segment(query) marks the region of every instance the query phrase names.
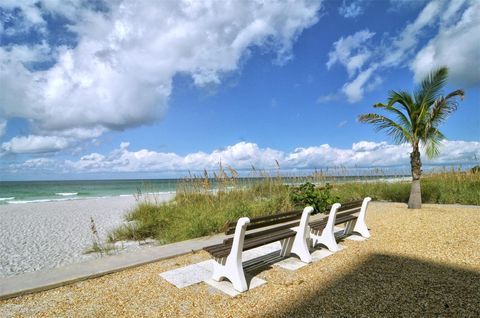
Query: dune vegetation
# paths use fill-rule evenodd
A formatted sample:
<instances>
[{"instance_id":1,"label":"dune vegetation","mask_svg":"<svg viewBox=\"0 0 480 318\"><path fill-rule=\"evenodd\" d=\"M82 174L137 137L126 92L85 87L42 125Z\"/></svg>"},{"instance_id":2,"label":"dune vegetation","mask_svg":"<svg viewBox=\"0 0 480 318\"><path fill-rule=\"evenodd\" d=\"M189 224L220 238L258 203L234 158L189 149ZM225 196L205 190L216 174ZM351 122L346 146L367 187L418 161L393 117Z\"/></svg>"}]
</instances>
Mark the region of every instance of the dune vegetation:
<instances>
[{"instance_id":1,"label":"dune vegetation","mask_svg":"<svg viewBox=\"0 0 480 318\"><path fill-rule=\"evenodd\" d=\"M127 214L125 224L111 231L108 237L108 241L156 239L160 244L165 244L222 232L228 222L243 216L251 217L299 209L307 205L315 206L316 213L323 213L326 206L334 202L346 202L363 198L369 196L376 200L408 203L410 191L410 181L374 181L367 179L362 181L346 182L341 178L326 177L323 173L315 173L309 176L291 177L287 178L278 173L274 176L254 170L253 178L239 178L237 172L230 167L226 172L221 166L219 170L211 175L206 172L201 176L190 176L178 184L176 197L172 202L161 203L156 200L141 200L138 194L138 205ZM480 205L480 174L475 170L465 171L452 169L426 174L422 180L422 199L424 203Z\"/></svg>"}]
</instances>

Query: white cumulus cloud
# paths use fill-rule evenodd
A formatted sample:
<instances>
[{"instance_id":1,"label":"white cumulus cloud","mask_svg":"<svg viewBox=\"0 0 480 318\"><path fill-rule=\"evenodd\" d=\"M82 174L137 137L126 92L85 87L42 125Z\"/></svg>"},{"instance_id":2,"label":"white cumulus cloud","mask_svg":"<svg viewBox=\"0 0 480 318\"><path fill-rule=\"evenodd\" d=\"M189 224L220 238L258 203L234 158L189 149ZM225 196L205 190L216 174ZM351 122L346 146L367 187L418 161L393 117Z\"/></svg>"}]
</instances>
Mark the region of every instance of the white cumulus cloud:
<instances>
[{"instance_id":1,"label":"white cumulus cloud","mask_svg":"<svg viewBox=\"0 0 480 318\"><path fill-rule=\"evenodd\" d=\"M2 152L7 153L15 153L19 154L28 153L41 153L58 151L64 149L69 146L69 140L63 137L51 136L43 136L30 135L26 136L13 137L10 141L2 143L0 147L0 155Z\"/></svg>"},{"instance_id":2,"label":"white cumulus cloud","mask_svg":"<svg viewBox=\"0 0 480 318\"><path fill-rule=\"evenodd\" d=\"M119 148L107 154L92 153L84 156L77 160L66 160L62 161L46 158L31 159L19 164L12 164L8 167L8 171L23 172L33 172L54 167L57 171L68 173L114 173L157 172L173 172L179 175L185 174L188 170L193 171L210 170L217 169L220 162L225 166L230 166L238 170L249 170L253 166L259 169L277 169L276 162L280 164L281 169L310 169L336 167L357 168L389 168L402 167L408 171L411 146L407 144L396 145L385 142L362 141L352 144L351 148L338 148L326 144L315 146L297 148L290 152L281 151L270 148L261 148L256 143L243 142L210 152L196 152L182 156L175 153L161 152L144 149L133 151L129 150L129 142L123 142ZM422 159L424 166L444 165L449 166L465 165L465 166L477 164L480 157L480 142L470 141L446 141L442 141L440 156L432 160L428 160L422 150Z\"/></svg>"},{"instance_id":3,"label":"white cumulus cloud","mask_svg":"<svg viewBox=\"0 0 480 318\"><path fill-rule=\"evenodd\" d=\"M376 34L367 29L359 31L352 35L346 37L342 37L333 44L333 50L329 52L329 59L326 65L328 70L337 62L343 65L347 70L349 77L352 77L361 68L371 55L370 51L367 44L369 39L370 39Z\"/></svg>"},{"instance_id":4,"label":"white cumulus cloud","mask_svg":"<svg viewBox=\"0 0 480 318\"><path fill-rule=\"evenodd\" d=\"M343 85L342 91L346 96L349 102L352 103L359 101L363 98L364 93L366 89L372 89L376 86L372 86L372 84L382 82L376 81L378 82L372 81L370 82L370 86L365 87L372 75L376 68L376 66L373 66L358 74L358 76L352 81L347 83Z\"/></svg>"},{"instance_id":5,"label":"white cumulus cloud","mask_svg":"<svg viewBox=\"0 0 480 318\"><path fill-rule=\"evenodd\" d=\"M304 29L316 23L321 1L250 1L236 0L211 2L207 1L161 1L157 2L109 1L103 10L98 10L88 1L2 1L0 6L10 10L19 10L24 22L36 26L46 26L42 14L49 13L65 17L71 20L69 28L79 39L74 47L60 46L52 48L47 46L8 45L0 48L0 80L2 84L0 98L0 119L23 118L30 122L34 133L45 138L59 137L63 134L74 131L81 132L78 137L96 135L99 131L120 130L145 124L160 119L165 114L172 89L172 79L177 74L188 74L197 86L219 84L224 74L238 69L242 60L247 57L251 48L257 46L276 53L278 62L282 63L290 58L293 43ZM27 67L28 62L37 62L54 57L54 65L46 70L32 70Z\"/></svg>"},{"instance_id":6,"label":"white cumulus cloud","mask_svg":"<svg viewBox=\"0 0 480 318\"><path fill-rule=\"evenodd\" d=\"M476 1L458 17L464 1L453 1L447 10L443 15L439 33L429 41L427 45L419 51L411 63L410 67L414 73L415 78L418 82L433 69L445 65L449 66L451 79L462 85L480 85L480 2Z\"/></svg>"},{"instance_id":7,"label":"white cumulus cloud","mask_svg":"<svg viewBox=\"0 0 480 318\"><path fill-rule=\"evenodd\" d=\"M434 69L440 66L448 66L450 70L450 78L453 84L471 86L480 84L480 58L480 2L475 0L433 0L426 4L415 19L409 23L395 36L385 40L375 51L371 49L375 34L367 30L362 30L346 37L342 36L334 44L327 63L327 70L337 62L344 66L350 80L343 85L342 91L351 103L358 102L363 98L365 91L371 90L383 82L380 72L393 68L408 66L413 71L415 80L419 81ZM425 46L421 46L422 40L427 40ZM401 2L393 1L395 6Z\"/></svg>"}]
</instances>

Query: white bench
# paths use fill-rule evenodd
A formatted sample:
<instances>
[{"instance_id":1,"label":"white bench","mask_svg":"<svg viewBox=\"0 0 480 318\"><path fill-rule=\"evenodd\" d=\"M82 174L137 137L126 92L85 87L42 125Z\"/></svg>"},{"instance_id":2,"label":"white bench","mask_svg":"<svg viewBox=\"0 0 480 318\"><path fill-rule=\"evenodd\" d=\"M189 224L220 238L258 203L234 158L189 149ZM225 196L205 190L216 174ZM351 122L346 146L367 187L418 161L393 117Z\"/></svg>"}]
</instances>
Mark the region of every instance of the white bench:
<instances>
[{"instance_id":1,"label":"white bench","mask_svg":"<svg viewBox=\"0 0 480 318\"><path fill-rule=\"evenodd\" d=\"M339 250L339 249L334 232L334 225L345 224L345 227L342 236L350 235L353 232L359 233L362 237L369 238L370 234L365 221L367 207L372 198L367 197L362 200L346 203L343 205L336 203L331 206L328 218L313 221L309 224L311 229L310 235L314 246L318 244L324 244L329 250L334 252ZM353 215L357 213L359 215Z\"/></svg>"},{"instance_id":2,"label":"white bench","mask_svg":"<svg viewBox=\"0 0 480 318\"><path fill-rule=\"evenodd\" d=\"M242 252L260 246L278 241L281 243L281 247L280 256L285 257L293 253L299 256L300 260L309 264L312 260L308 247L308 241L310 233L309 222L310 215L313 211L313 207L307 207L302 211L295 211L254 218L250 219L246 217L242 217L236 222L230 222L227 229L226 234L228 235L233 233L233 237L225 239L223 243L210 246L203 248L214 258L213 279L219 281L223 278L230 280L237 291L242 292L246 291L248 288L242 264ZM296 231L291 229L297 227Z\"/></svg>"}]
</instances>

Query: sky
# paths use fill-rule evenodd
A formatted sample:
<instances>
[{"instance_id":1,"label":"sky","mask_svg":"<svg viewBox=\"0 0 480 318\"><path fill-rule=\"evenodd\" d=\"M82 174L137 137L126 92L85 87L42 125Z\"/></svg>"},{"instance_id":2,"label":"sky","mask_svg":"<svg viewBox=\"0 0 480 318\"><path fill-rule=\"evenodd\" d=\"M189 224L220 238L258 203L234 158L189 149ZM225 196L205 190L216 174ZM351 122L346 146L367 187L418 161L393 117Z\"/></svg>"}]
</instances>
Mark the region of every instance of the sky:
<instances>
[{"instance_id":1,"label":"sky","mask_svg":"<svg viewBox=\"0 0 480 318\"><path fill-rule=\"evenodd\" d=\"M458 102L458 109L439 129L449 138L443 141L440 155L432 160L422 157L424 167L469 167L480 163L480 1L472 0L323 0L262 1L258 0L180 1L0 0L0 180L147 178L185 177L186 172L217 169L219 163L246 172L253 166L258 169L281 169L294 172L340 167L351 169L409 169L410 145L397 145L384 133L357 121L359 115L374 111L373 104L386 101L390 90L414 91L423 77L439 66L449 66L449 80L444 94L460 88L465 89L465 99Z\"/></svg>"}]
</instances>

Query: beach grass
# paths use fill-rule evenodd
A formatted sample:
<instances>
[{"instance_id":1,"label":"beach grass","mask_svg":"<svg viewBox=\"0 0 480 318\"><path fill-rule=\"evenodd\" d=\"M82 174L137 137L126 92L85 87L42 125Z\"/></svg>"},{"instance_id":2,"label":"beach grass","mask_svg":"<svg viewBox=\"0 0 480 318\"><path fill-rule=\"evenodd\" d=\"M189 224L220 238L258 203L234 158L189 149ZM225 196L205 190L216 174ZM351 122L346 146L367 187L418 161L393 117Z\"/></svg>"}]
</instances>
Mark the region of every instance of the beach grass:
<instances>
[{"instance_id":1,"label":"beach grass","mask_svg":"<svg viewBox=\"0 0 480 318\"><path fill-rule=\"evenodd\" d=\"M238 177L236 171L230 168L226 173L222 167L219 171L210 175L205 171L203 176L195 176L187 178L178 185L177 193L173 201L159 204L157 200L139 201L136 207L126 215L127 223L110 232L108 242L127 240L142 240L148 238L156 239L160 244L165 244L223 232L227 223L244 216L253 217L298 209L312 201L298 202L298 186L285 184L285 180L278 172L275 177L260 171L258 179L247 181ZM369 181L338 183L334 181L325 187L326 178L318 173L308 177L300 177L294 180L293 184L310 181L317 185L314 195L319 196L323 200L346 202L370 196L375 200L407 203L410 191L410 182L405 181L391 182ZM424 174L422 181L422 195L424 203L480 205L480 173L456 170L444 170L439 172Z\"/></svg>"},{"instance_id":2,"label":"beach grass","mask_svg":"<svg viewBox=\"0 0 480 318\"><path fill-rule=\"evenodd\" d=\"M116 249L114 245L109 243L100 243L96 241L93 241L92 245L86 249L84 250L84 254L98 253L99 254L104 255L109 255L116 251Z\"/></svg>"},{"instance_id":3,"label":"beach grass","mask_svg":"<svg viewBox=\"0 0 480 318\"><path fill-rule=\"evenodd\" d=\"M480 205L480 173L474 173L470 171L463 171L451 169L433 173L428 173L423 176L421 180L422 200L425 203L475 205ZM407 203L410 192L410 182L403 181L401 182L353 182L341 184L334 184L332 191L333 194L341 198L342 202L361 199L368 195L376 200Z\"/></svg>"},{"instance_id":4,"label":"beach grass","mask_svg":"<svg viewBox=\"0 0 480 318\"><path fill-rule=\"evenodd\" d=\"M231 175L219 177L216 173L214 185L208 174L203 177L196 177L190 178L179 184L175 198L172 202L159 203L140 201L134 209L126 215L127 224L121 226L110 233L107 240L113 242L121 240L139 240L147 238L154 238L161 244L170 243L222 232L229 221L238 219L243 216L252 217L292 210L295 206L289 195L290 189L278 178L266 178L259 182L245 183L233 173Z\"/></svg>"}]
</instances>

